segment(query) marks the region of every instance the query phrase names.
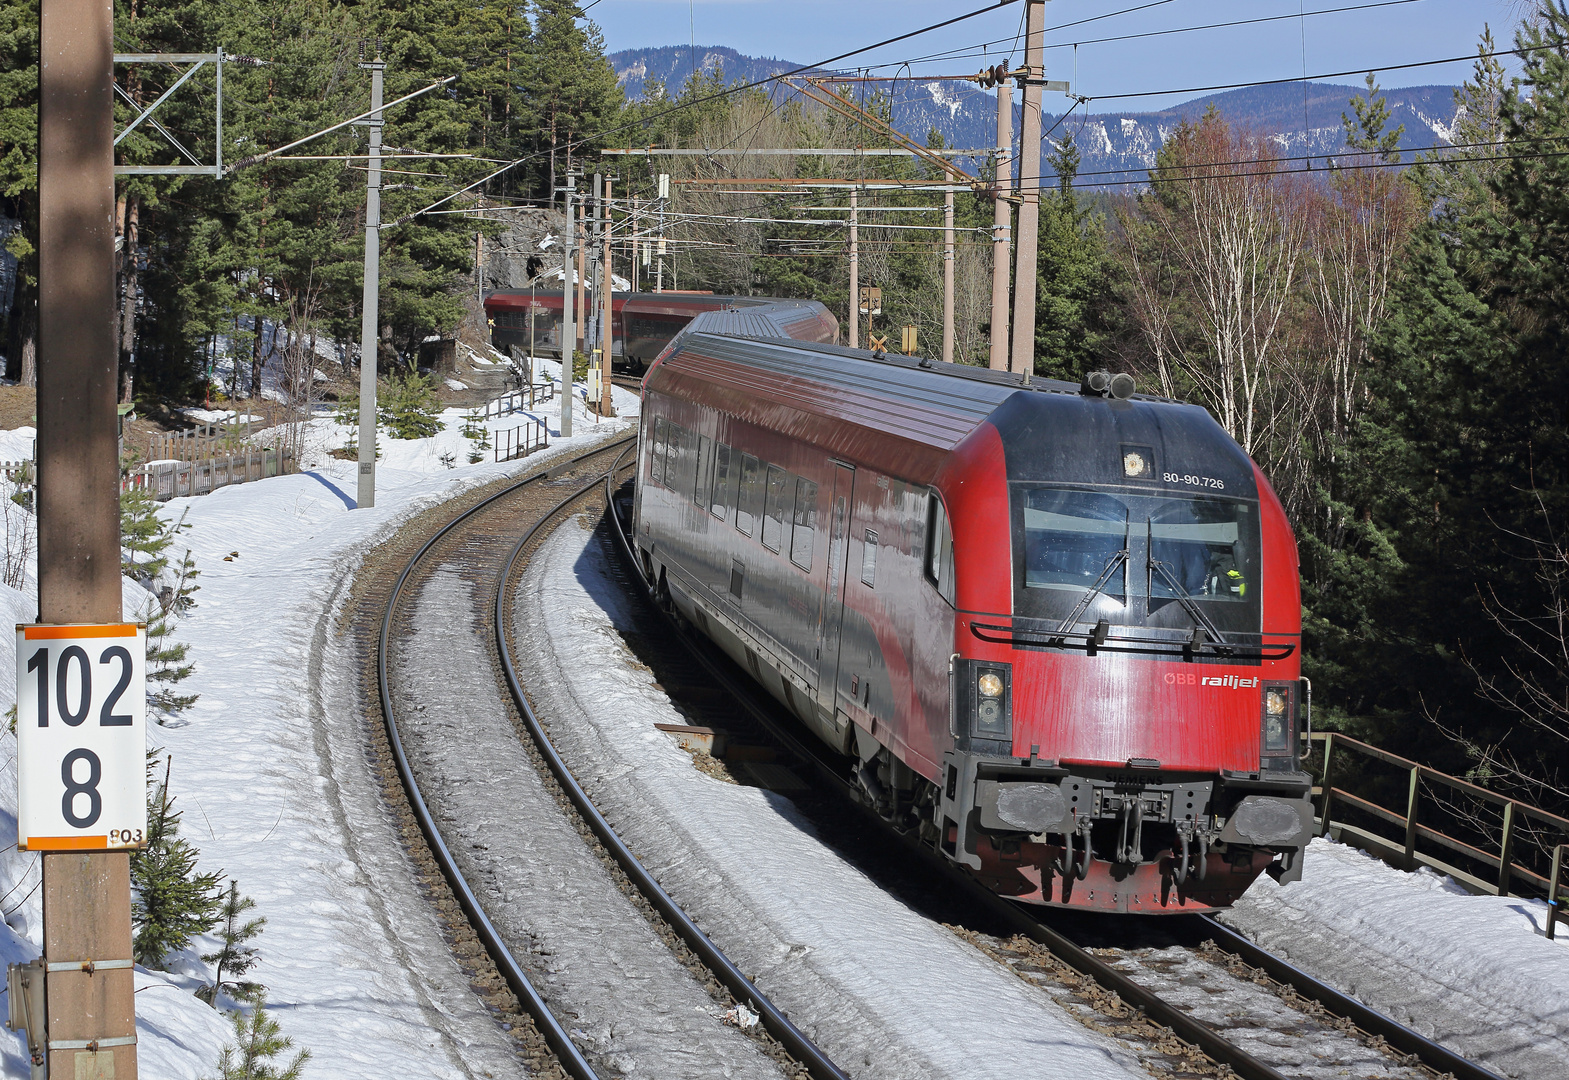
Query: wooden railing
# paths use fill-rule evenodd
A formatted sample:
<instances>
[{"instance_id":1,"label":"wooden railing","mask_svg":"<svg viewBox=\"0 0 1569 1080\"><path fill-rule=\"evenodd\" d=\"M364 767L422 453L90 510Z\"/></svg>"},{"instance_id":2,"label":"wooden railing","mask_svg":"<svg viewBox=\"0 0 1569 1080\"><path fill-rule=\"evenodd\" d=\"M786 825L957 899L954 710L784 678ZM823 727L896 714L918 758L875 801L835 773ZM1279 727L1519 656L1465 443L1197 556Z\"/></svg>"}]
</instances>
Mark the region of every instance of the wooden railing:
<instances>
[{"instance_id":1,"label":"wooden railing","mask_svg":"<svg viewBox=\"0 0 1569 1080\"><path fill-rule=\"evenodd\" d=\"M180 496L204 495L228 485L249 482L293 471L293 456L270 449L256 449L237 454L209 458L201 461L163 461L153 462L135 469L122 480L122 490L134 487L144 488L156 499L161 501Z\"/></svg>"},{"instance_id":2,"label":"wooden railing","mask_svg":"<svg viewBox=\"0 0 1569 1080\"><path fill-rule=\"evenodd\" d=\"M149 437L147 461L174 460L194 462L242 454L251 432L251 424L248 420L230 425L199 425L190 429L155 434Z\"/></svg>"},{"instance_id":3,"label":"wooden railing","mask_svg":"<svg viewBox=\"0 0 1569 1080\"><path fill-rule=\"evenodd\" d=\"M495 432L494 460L499 462L523 457L548 446L547 432L543 422L531 419L526 423L511 429Z\"/></svg>"},{"instance_id":4,"label":"wooden railing","mask_svg":"<svg viewBox=\"0 0 1569 1080\"><path fill-rule=\"evenodd\" d=\"M1475 892L1504 896L1523 893L1546 896L1550 904L1549 931L1558 908L1565 849L1569 838L1568 819L1335 732L1314 732L1310 739L1324 748L1318 783L1314 788L1320 833L1361 844L1387 862L1411 871L1422 865L1448 874ZM1381 767L1395 768L1405 774L1406 806L1392 808L1347 789L1345 776L1356 773L1363 787L1383 787L1387 792L1396 778Z\"/></svg>"}]
</instances>

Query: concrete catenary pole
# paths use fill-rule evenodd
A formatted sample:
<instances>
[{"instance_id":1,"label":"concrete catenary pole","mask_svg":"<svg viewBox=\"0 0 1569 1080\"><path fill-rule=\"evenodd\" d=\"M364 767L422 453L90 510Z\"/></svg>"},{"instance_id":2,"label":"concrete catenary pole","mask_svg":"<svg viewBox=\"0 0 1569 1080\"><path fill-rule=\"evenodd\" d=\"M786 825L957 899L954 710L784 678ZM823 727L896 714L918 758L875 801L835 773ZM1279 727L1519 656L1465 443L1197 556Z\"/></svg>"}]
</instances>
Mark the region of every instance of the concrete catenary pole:
<instances>
[{"instance_id":1,"label":"concrete catenary pole","mask_svg":"<svg viewBox=\"0 0 1569 1080\"><path fill-rule=\"evenodd\" d=\"M615 415L611 394L613 330L613 280L611 250L611 202L612 178L606 176L601 203L602 282L601 323L601 382L599 416L610 417Z\"/></svg>"},{"instance_id":2,"label":"concrete catenary pole","mask_svg":"<svg viewBox=\"0 0 1569 1080\"><path fill-rule=\"evenodd\" d=\"M358 444L357 451L358 473L357 508L371 508L375 501L376 415L379 321L379 252L382 122L384 64L378 55L375 61L361 65L371 71L371 106L374 111L367 121L369 136L363 281Z\"/></svg>"},{"instance_id":3,"label":"concrete catenary pole","mask_svg":"<svg viewBox=\"0 0 1569 1080\"><path fill-rule=\"evenodd\" d=\"M953 363L954 341L955 257L954 220L954 193L951 187L944 194L944 253L943 314L942 361Z\"/></svg>"},{"instance_id":4,"label":"concrete catenary pole","mask_svg":"<svg viewBox=\"0 0 1569 1080\"><path fill-rule=\"evenodd\" d=\"M563 252L563 322L560 337L561 375L561 389L559 432L561 438L570 438L572 434L573 366L573 353L576 337L576 307L574 301L574 271L576 240L576 219L575 178L569 175L567 179L566 208L568 225Z\"/></svg>"},{"instance_id":5,"label":"concrete catenary pole","mask_svg":"<svg viewBox=\"0 0 1569 1080\"><path fill-rule=\"evenodd\" d=\"M1011 184L1012 124L1011 87L1004 83L998 87L998 101L996 167L996 198L994 206L992 290L989 368L996 370L1008 370L1010 357L1009 316L1009 288L1010 280L1009 259L1011 244L1010 230L1012 209L1008 200Z\"/></svg>"},{"instance_id":6,"label":"concrete catenary pole","mask_svg":"<svg viewBox=\"0 0 1569 1080\"><path fill-rule=\"evenodd\" d=\"M860 295L859 288L858 217L858 192L852 189L850 193L849 242L849 348L859 348Z\"/></svg>"},{"instance_id":7,"label":"concrete catenary pole","mask_svg":"<svg viewBox=\"0 0 1569 1080\"><path fill-rule=\"evenodd\" d=\"M575 301L578 320L574 350L587 350L586 332L588 320L585 295L586 283L585 261L588 247L587 238L586 210L584 199L580 197L577 203L577 210L573 218L573 242L576 252L575 273Z\"/></svg>"},{"instance_id":8,"label":"concrete catenary pole","mask_svg":"<svg viewBox=\"0 0 1569 1080\"><path fill-rule=\"evenodd\" d=\"M112 317L115 307L112 56L113 9L110 0L43 0L40 12L39 118L39 319L37 380L38 526L38 618L41 623L117 623L122 619L119 536L116 344ZM42 854L43 959L53 968L92 959L125 963L93 971L55 969L46 975L48 1038L57 1047L46 1054L51 1075L61 1078L86 1075L136 1080L137 1064L128 853L122 852L66 852Z\"/></svg>"},{"instance_id":9,"label":"concrete catenary pole","mask_svg":"<svg viewBox=\"0 0 1569 1080\"><path fill-rule=\"evenodd\" d=\"M1012 333L1011 368L1028 380L1033 373L1037 283L1036 279L1041 167L1041 107L1044 76L1044 0L1027 0L1026 61L1023 79L1023 99L1019 171L1021 199L1015 248L1013 329Z\"/></svg>"}]
</instances>

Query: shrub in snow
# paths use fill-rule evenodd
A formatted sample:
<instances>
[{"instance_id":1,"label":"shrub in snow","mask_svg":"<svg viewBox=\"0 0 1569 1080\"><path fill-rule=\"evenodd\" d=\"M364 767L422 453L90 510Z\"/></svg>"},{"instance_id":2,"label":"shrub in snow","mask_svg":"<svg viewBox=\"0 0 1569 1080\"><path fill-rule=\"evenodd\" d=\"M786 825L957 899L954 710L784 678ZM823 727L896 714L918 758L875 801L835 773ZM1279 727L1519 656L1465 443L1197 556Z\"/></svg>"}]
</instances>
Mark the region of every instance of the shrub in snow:
<instances>
[{"instance_id":1,"label":"shrub in snow","mask_svg":"<svg viewBox=\"0 0 1569 1080\"><path fill-rule=\"evenodd\" d=\"M0 553L0 581L12 588L22 588L26 566L36 547L36 519L32 513L33 493L28 467L24 465L22 473L13 481L0 481L0 495L9 491L9 497L0 500L0 523L4 530L3 549Z\"/></svg>"},{"instance_id":2,"label":"shrub in snow","mask_svg":"<svg viewBox=\"0 0 1569 1080\"><path fill-rule=\"evenodd\" d=\"M187 527L183 516L178 523L165 522L158 514L158 504L146 488L134 485L121 492L120 500L120 525L122 556L122 573L152 591L154 584L168 566L168 560L165 554L177 535Z\"/></svg>"},{"instance_id":3,"label":"shrub in snow","mask_svg":"<svg viewBox=\"0 0 1569 1080\"><path fill-rule=\"evenodd\" d=\"M261 984L241 979L259 960L257 949L248 943L259 935L266 922L264 917L245 919L244 914L255 907L254 900L239 893L236 880L230 879L228 891L219 914L218 935L221 946L217 952L202 955L203 961L217 965L213 984L198 991L198 996L216 1008L219 993L226 993L235 999L248 1000L262 991Z\"/></svg>"},{"instance_id":4,"label":"shrub in snow","mask_svg":"<svg viewBox=\"0 0 1569 1080\"><path fill-rule=\"evenodd\" d=\"M146 651L149 704L163 723L163 717L191 707L199 695L179 693L174 686L191 675L195 666L187 661L188 646L173 640L172 633L176 619L195 606L192 596L200 587L194 581L200 575L188 548L176 562L167 554L176 537L188 527L185 514L175 523L160 518L156 502L144 488L133 487L121 494L122 572L154 594L137 614L147 624Z\"/></svg>"},{"instance_id":5,"label":"shrub in snow","mask_svg":"<svg viewBox=\"0 0 1569 1080\"><path fill-rule=\"evenodd\" d=\"M197 873L198 850L178 835L181 812L174 810L169 790L170 761L166 757L163 782L149 785L147 847L130 855L130 873L132 888L133 955L136 962L150 968L160 967L170 953L185 949L196 936L209 930L219 918L221 873ZM149 753L149 773L156 763Z\"/></svg>"},{"instance_id":6,"label":"shrub in snow","mask_svg":"<svg viewBox=\"0 0 1569 1080\"><path fill-rule=\"evenodd\" d=\"M264 996L257 994L251 1013L237 1012L232 1015L238 1047L224 1046L219 1060L217 1080L297 1080L310 1056L309 1049L301 1049L285 1068L272 1065L272 1059L292 1048L294 1040L281 1034L281 1027L267 1015Z\"/></svg>"},{"instance_id":7,"label":"shrub in snow","mask_svg":"<svg viewBox=\"0 0 1569 1080\"><path fill-rule=\"evenodd\" d=\"M404 439L429 438L444 429L440 417L441 407L433 378L420 374L411 367L402 375L392 377L379 393L378 419L388 427L395 438Z\"/></svg>"}]
</instances>

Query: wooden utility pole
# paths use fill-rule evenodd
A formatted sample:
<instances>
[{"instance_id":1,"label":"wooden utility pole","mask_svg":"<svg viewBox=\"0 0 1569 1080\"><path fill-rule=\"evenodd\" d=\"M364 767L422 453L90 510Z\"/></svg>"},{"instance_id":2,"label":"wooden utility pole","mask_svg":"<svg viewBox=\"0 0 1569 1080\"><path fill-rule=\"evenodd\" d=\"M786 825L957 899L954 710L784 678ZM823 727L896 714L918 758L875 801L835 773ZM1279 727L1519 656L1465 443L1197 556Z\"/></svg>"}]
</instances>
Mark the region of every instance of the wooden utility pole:
<instances>
[{"instance_id":1,"label":"wooden utility pole","mask_svg":"<svg viewBox=\"0 0 1569 1080\"><path fill-rule=\"evenodd\" d=\"M612 178L608 176L604 179L603 194L600 204L602 248L602 273L601 338L602 344L599 413L601 417L615 416L615 412L611 398L611 389L613 330L613 303L612 299L613 285L611 250L611 214L610 210Z\"/></svg>"},{"instance_id":2,"label":"wooden utility pole","mask_svg":"<svg viewBox=\"0 0 1569 1080\"><path fill-rule=\"evenodd\" d=\"M1019 173L1020 204L1015 252L1011 368L1028 380L1033 372L1037 282L1037 252L1041 173L1041 110L1044 79L1044 0L1027 0L1026 31L1026 61L1021 80L1023 95Z\"/></svg>"},{"instance_id":3,"label":"wooden utility pole","mask_svg":"<svg viewBox=\"0 0 1569 1080\"><path fill-rule=\"evenodd\" d=\"M859 328L860 306L858 236L858 192L852 188L849 197L850 202L849 233L849 306L850 323L848 347L854 349L859 348Z\"/></svg>"},{"instance_id":4,"label":"wooden utility pole","mask_svg":"<svg viewBox=\"0 0 1569 1080\"><path fill-rule=\"evenodd\" d=\"M954 193L951 186L944 193L944 257L942 361L953 362L954 340L955 259L954 220Z\"/></svg>"},{"instance_id":5,"label":"wooden utility pole","mask_svg":"<svg viewBox=\"0 0 1569 1080\"><path fill-rule=\"evenodd\" d=\"M1010 364L1009 305L1009 259L1011 244L1010 231L1012 208L1009 199L1011 195L1011 174L1012 130L1011 87L1005 81L998 86L997 144L993 238L993 265L989 367L994 370L1009 370Z\"/></svg>"},{"instance_id":6,"label":"wooden utility pole","mask_svg":"<svg viewBox=\"0 0 1569 1080\"><path fill-rule=\"evenodd\" d=\"M119 623L121 616L115 307L112 55L113 10L110 0L41 0L39 82L39 315L37 395L38 513L38 615L40 623ZM123 851L68 851L42 854L44 949L49 1070L53 1076L135 1080L137 1071L128 854Z\"/></svg>"}]
</instances>

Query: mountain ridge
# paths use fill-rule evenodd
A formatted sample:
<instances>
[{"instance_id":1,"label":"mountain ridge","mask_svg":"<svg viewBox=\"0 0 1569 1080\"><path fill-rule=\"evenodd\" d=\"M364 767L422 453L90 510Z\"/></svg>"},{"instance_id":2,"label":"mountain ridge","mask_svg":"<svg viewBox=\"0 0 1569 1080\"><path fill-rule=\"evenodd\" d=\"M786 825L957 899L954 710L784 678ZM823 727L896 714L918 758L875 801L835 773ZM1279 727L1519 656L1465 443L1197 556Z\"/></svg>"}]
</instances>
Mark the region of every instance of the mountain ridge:
<instances>
[{"instance_id":1,"label":"mountain ridge","mask_svg":"<svg viewBox=\"0 0 1569 1080\"><path fill-rule=\"evenodd\" d=\"M1183 120L1195 120L1212 104L1232 122L1273 138L1287 156L1328 157L1346 150L1341 115L1351 113L1350 99L1364 96L1363 88L1341 83L1275 83L1199 95L1160 110L1085 113L1079 110L1045 113L1042 128L1055 138L1061 131L1072 131L1081 154L1080 176L1097 178L1083 187L1143 183L1162 143ZM996 107L994 94L961 80L911 78L859 84L868 98L879 92L890 95L894 126L920 142L935 129L950 147L986 149L995 141ZM640 98L655 80L671 95L690 78L694 59L702 72L719 71L727 81L757 82L804 66L778 57L752 57L725 46L667 46L617 51L608 56L629 99ZM1450 143L1457 112L1453 85L1426 85L1382 90L1391 114L1389 128L1404 125L1399 148L1408 151ZM1016 98L1014 132L1017 140L1019 103ZM1048 94L1045 106L1050 110L1055 94Z\"/></svg>"}]
</instances>

